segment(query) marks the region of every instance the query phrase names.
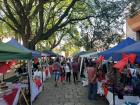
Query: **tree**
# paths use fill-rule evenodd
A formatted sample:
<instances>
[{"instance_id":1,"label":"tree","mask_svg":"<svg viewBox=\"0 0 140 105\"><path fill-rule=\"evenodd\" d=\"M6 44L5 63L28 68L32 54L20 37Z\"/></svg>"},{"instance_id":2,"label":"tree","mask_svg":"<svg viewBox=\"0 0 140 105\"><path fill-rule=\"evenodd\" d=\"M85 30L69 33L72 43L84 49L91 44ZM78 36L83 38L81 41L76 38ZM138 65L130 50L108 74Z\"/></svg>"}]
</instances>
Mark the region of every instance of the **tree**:
<instances>
[{"instance_id":1,"label":"tree","mask_svg":"<svg viewBox=\"0 0 140 105\"><path fill-rule=\"evenodd\" d=\"M17 37L17 35L15 35L15 33L4 23L0 21L0 28L1 26L0 31L0 40L1 42L4 38L13 37Z\"/></svg>"},{"instance_id":2,"label":"tree","mask_svg":"<svg viewBox=\"0 0 140 105\"><path fill-rule=\"evenodd\" d=\"M41 41L36 44L37 48L37 50L43 51L44 50L52 50L59 45L64 36L65 36L64 33L59 32L58 34L60 35L52 35L51 38L50 36L48 40L43 40Z\"/></svg>"},{"instance_id":3,"label":"tree","mask_svg":"<svg viewBox=\"0 0 140 105\"><path fill-rule=\"evenodd\" d=\"M42 40L46 40L54 34L57 35L55 32L59 31L65 27L70 24L72 24L75 22L83 20L88 19L94 16L94 11L89 7L88 6L86 2L82 0L2 0L0 3L1 14L0 19L1 20L7 24L14 32L19 34L21 37L23 41L24 46L33 49L35 48L35 44Z\"/></svg>"},{"instance_id":4,"label":"tree","mask_svg":"<svg viewBox=\"0 0 140 105\"><path fill-rule=\"evenodd\" d=\"M62 51L66 53L70 56L72 56L78 52L80 51L80 47L76 45L78 44L76 44L77 42L76 37L78 40L77 36L78 37L77 35L74 36L70 36L64 39L65 41L65 43L63 44L61 44L61 46L59 50L62 52ZM73 38L74 37L76 38Z\"/></svg>"},{"instance_id":5,"label":"tree","mask_svg":"<svg viewBox=\"0 0 140 105\"><path fill-rule=\"evenodd\" d=\"M138 0L131 0L129 8L129 13L128 13L130 17L133 17L134 16L139 12L140 8L140 1Z\"/></svg>"},{"instance_id":6,"label":"tree","mask_svg":"<svg viewBox=\"0 0 140 105\"><path fill-rule=\"evenodd\" d=\"M120 0L122 1L118 0L113 1L111 0L96 0L93 2L94 1L89 2L89 4L93 9L94 7L94 17L85 21L79 22L81 31L81 39L79 42L84 46L86 50L98 50L98 48L105 48L105 49L109 48L109 45L118 41L118 39L121 39L123 34L123 28L125 17L124 11L127 6L128 6L129 2L130 1Z\"/></svg>"}]
</instances>

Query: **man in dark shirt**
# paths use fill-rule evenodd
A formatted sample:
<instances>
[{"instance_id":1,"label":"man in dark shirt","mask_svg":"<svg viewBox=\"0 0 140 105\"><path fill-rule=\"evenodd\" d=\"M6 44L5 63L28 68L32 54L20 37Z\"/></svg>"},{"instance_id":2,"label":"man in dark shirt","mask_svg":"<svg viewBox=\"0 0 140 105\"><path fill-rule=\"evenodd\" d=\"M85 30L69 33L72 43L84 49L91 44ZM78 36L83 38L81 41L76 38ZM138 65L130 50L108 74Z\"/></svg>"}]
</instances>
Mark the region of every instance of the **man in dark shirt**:
<instances>
[{"instance_id":1,"label":"man in dark shirt","mask_svg":"<svg viewBox=\"0 0 140 105\"><path fill-rule=\"evenodd\" d=\"M76 58L75 58L73 62L72 63L72 67L73 75L74 83L77 84L78 80L79 67L79 64Z\"/></svg>"}]
</instances>

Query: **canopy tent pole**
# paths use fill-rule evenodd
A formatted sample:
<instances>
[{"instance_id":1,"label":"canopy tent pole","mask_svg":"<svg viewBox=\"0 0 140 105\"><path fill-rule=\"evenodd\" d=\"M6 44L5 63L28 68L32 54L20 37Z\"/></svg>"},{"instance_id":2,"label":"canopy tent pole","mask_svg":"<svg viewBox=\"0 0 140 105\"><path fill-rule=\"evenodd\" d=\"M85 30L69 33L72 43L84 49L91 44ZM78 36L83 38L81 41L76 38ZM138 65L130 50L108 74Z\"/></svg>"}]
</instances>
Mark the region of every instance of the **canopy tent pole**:
<instances>
[{"instance_id":1,"label":"canopy tent pole","mask_svg":"<svg viewBox=\"0 0 140 105\"><path fill-rule=\"evenodd\" d=\"M43 62L42 57L40 58L41 60L41 64L40 62L42 76L42 81L43 91L44 89L44 83L43 85L44 81L43 71L44 73Z\"/></svg>"},{"instance_id":2,"label":"canopy tent pole","mask_svg":"<svg viewBox=\"0 0 140 105\"><path fill-rule=\"evenodd\" d=\"M32 72L31 65L32 61L30 60L27 61L28 67L28 73L29 85L29 101L30 105L32 105L32 87L31 89L32 85Z\"/></svg>"},{"instance_id":3,"label":"canopy tent pole","mask_svg":"<svg viewBox=\"0 0 140 105\"><path fill-rule=\"evenodd\" d=\"M83 62L84 58L82 56L80 66L80 75L82 71Z\"/></svg>"}]
</instances>

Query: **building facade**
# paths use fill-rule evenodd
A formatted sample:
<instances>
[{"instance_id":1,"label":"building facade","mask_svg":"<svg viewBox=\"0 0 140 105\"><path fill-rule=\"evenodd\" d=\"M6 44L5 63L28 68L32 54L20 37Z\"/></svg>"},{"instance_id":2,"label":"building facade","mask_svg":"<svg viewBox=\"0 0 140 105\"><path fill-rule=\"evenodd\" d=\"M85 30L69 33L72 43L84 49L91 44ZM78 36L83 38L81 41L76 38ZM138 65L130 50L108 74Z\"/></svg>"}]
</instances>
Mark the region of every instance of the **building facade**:
<instances>
[{"instance_id":1,"label":"building facade","mask_svg":"<svg viewBox=\"0 0 140 105\"><path fill-rule=\"evenodd\" d=\"M136 40L140 40L140 12L138 13L136 13L138 14L134 16L128 19L127 18L126 31L126 36Z\"/></svg>"}]
</instances>

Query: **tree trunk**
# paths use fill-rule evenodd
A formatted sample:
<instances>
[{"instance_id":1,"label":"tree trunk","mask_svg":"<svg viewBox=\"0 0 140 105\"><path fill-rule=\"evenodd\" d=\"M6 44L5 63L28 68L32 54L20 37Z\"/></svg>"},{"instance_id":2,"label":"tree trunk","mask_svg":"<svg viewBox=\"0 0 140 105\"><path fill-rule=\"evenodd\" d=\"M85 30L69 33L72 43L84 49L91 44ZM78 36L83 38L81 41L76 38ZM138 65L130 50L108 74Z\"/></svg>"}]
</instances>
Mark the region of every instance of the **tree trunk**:
<instances>
[{"instance_id":1,"label":"tree trunk","mask_svg":"<svg viewBox=\"0 0 140 105\"><path fill-rule=\"evenodd\" d=\"M35 50L35 45L36 43L32 41L30 41L28 37L25 37L28 35L22 35L23 46L29 49L34 50Z\"/></svg>"},{"instance_id":2,"label":"tree trunk","mask_svg":"<svg viewBox=\"0 0 140 105\"><path fill-rule=\"evenodd\" d=\"M24 47L29 48L29 39L27 37L26 38L24 34L22 38L23 44Z\"/></svg>"},{"instance_id":3,"label":"tree trunk","mask_svg":"<svg viewBox=\"0 0 140 105\"><path fill-rule=\"evenodd\" d=\"M35 50L35 44L30 42L29 44L29 48L32 50Z\"/></svg>"}]
</instances>

